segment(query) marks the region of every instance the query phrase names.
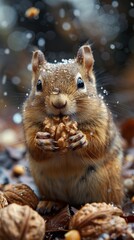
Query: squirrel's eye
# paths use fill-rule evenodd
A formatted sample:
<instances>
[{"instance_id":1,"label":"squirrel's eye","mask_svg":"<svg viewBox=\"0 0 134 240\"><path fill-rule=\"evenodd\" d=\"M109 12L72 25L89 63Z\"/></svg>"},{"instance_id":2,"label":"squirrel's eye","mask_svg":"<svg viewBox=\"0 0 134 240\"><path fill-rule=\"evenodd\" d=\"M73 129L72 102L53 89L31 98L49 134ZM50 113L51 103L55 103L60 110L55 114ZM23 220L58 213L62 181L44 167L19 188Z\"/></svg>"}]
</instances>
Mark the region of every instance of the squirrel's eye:
<instances>
[{"instance_id":1,"label":"squirrel's eye","mask_svg":"<svg viewBox=\"0 0 134 240\"><path fill-rule=\"evenodd\" d=\"M37 83L37 87L36 85L37 88L37 91L42 91L42 81L39 79Z\"/></svg>"},{"instance_id":2,"label":"squirrel's eye","mask_svg":"<svg viewBox=\"0 0 134 240\"><path fill-rule=\"evenodd\" d=\"M85 87L84 82L81 78L80 76L77 80L77 87L80 88L84 88Z\"/></svg>"}]
</instances>

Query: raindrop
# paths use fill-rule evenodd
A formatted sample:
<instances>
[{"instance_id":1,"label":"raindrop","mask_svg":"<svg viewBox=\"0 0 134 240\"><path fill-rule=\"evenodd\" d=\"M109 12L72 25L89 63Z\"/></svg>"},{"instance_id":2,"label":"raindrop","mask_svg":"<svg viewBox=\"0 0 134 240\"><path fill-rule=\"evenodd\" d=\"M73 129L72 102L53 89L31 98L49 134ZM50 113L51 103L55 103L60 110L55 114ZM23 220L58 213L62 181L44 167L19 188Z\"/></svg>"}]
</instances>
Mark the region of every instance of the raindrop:
<instances>
[{"instance_id":1,"label":"raindrop","mask_svg":"<svg viewBox=\"0 0 134 240\"><path fill-rule=\"evenodd\" d=\"M7 80L7 76L5 75L3 75L2 80L2 85L5 85Z\"/></svg>"},{"instance_id":2,"label":"raindrop","mask_svg":"<svg viewBox=\"0 0 134 240\"><path fill-rule=\"evenodd\" d=\"M110 49L113 49L111 50L115 49L115 45L114 44L110 44Z\"/></svg>"},{"instance_id":3,"label":"raindrop","mask_svg":"<svg viewBox=\"0 0 134 240\"><path fill-rule=\"evenodd\" d=\"M30 71L32 71L32 64L30 62L27 66L27 69Z\"/></svg>"},{"instance_id":4,"label":"raindrop","mask_svg":"<svg viewBox=\"0 0 134 240\"><path fill-rule=\"evenodd\" d=\"M26 33L26 38L28 39L32 39L33 36L31 32L27 32L29 33Z\"/></svg>"},{"instance_id":5,"label":"raindrop","mask_svg":"<svg viewBox=\"0 0 134 240\"><path fill-rule=\"evenodd\" d=\"M21 80L18 76L14 76L11 80L14 85L19 85L21 81Z\"/></svg>"},{"instance_id":6,"label":"raindrop","mask_svg":"<svg viewBox=\"0 0 134 240\"><path fill-rule=\"evenodd\" d=\"M45 44L45 39L43 38L39 38L38 41L38 46L43 47Z\"/></svg>"},{"instance_id":7,"label":"raindrop","mask_svg":"<svg viewBox=\"0 0 134 240\"><path fill-rule=\"evenodd\" d=\"M65 11L62 7L59 11L59 16L62 18L66 17L65 16Z\"/></svg>"},{"instance_id":8,"label":"raindrop","mask_svg":"<svg viewBox=\"0 0 134 240\"><path fill-rule=\"evenodd\" d=\"M13 119L14 123L19 124L22 122L22 117L20 113L16 113L13 115Z\"/></svg>"},{"instance_id":9,"label":"raindrop","mask_svg":"<svg viewBox=\"0 0 134 240\"><path fill-rule=\"evenodd\" d=\"M8 48L7 47L4 51L4 53L8 55L10 53L10 49Z\"/></svg>"},{"instance_id":10,"label":"raindrop","mask_svg":"<svg viewBox=\"0 0 134 240\"><path fill-rule=\"evenodd\" d=\"M4 92L3 95L6 96L9 94L6 92Z\"/></svg>"},{"instance_id":11,"label":"raindrop","mask_svg":"<svg viewBox=\"0 0 134 240\"><path fill-rule=\"evenodd\" d=\"M118 104L119 104L119 101L115 102Z\"/></svg>"},{"instance_id":12,"label":"raindrop","mask_svg":"<svg viewBox=\"0 0 134 240\"><path fill-rule=\"evenodd\" d=\"M113 7L115 8L119 6L119 5L118 1L113 1L112 4Z\"/></svg>"},{"instance_id":13,"label":"raindrop","mask_svg":"<svg viewBox=\"0 0 134 240\"><path fill-rule=\"evenodd\" d=\"M104 99L104 95L103 97L100 93L99 96L98 94L99 98Z\"/></svg>"},{"instance_id":14,"label":"raindrop","mask_svg":"<svg viewBox=\"0 0 134 240\"><path fill-rule=\"evenodd\" d=\"M62 25L62 28L66 31L70 30L71 28L71 27L70 23L66 22L65 21Z\"/></svg>"},{"instance_id":15,"label":"raindrop","mask_svg":"<svg viewBox=\"0 0 134 240\"><path fill-rule=\"evenodd\" d=\"M74 9L73 14L74 12L74 16L79 17L80 15L80 10L76 9Z\"/></svg>"},{"instance_id":16,"label":"raindrop","mask_svg":"<svg viewBox=\"0 0 134 240\"><path fill-rule=\"evenodd\" d=\"M103 93L106 95L108 95L108 91L105 89L104 88Z\"/></svg>"}]
</instances>

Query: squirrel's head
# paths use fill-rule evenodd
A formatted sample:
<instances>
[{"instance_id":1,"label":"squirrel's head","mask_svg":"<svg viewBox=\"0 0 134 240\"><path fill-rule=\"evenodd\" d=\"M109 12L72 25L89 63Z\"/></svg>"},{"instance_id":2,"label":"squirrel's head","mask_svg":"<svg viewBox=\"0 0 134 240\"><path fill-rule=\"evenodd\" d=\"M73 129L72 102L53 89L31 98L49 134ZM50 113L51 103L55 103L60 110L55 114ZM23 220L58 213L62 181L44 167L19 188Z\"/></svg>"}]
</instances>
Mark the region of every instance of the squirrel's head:
<instances>
[{"instance_id":1,"label":"squirrel's head","mask_svg":"<svg viewBox=\"0 0 134 240\"><path fill-rule=\"evenodd\" d=\"M97 94L94 74L93 71L94 60L91 49L89 45L84 45L78 49L76 58L72 60L65 60L64 62L53 64L47 62L42 52L38 50L33 53L32 62L33 77L32 80L32 92L31 90L32 105L35 106L39 105L44 113L50 116L55 115L69 115L72 117L82 121L87 113L90 114L90 112L95 111L95 108L97 100Z\"/></svg>"}]
</instances>

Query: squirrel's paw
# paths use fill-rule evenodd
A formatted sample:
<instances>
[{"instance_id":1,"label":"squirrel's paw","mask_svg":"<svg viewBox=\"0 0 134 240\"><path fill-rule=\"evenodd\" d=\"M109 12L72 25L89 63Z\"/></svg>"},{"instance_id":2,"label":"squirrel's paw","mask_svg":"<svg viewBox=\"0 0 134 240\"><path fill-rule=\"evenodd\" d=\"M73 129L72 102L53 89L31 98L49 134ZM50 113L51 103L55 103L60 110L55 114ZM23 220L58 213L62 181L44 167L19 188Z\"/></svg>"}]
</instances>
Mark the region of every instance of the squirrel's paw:
<instances>
[{"instance_id":1,"label":"squirrel's paw","mask_svg":"<svg viewBox=\"0 0 134 240\"><path fill-rule=\"evenodd\" d=\"M56 141L50 137L50 133L46 132L37 132L35 139L36 145L43 150L48 151L55 151L59 149L59 147L57 145Z\"/></svg>"},{"instance_id":2,"label":"squirrel's paw","mask_svg":"<svg viewBox=\"0 0 134 240\"><path fill-rule=\"evenodd\" d=\"M74 135L69 138L69 148L73 150L78 149L84 147L85 147L89 144L88 143L86 136L82 131L78 130L75 135Z\"/></svg>"},{"instance_id":3,"label":"squirrel's paw","mask_svg":"<svg viewBox=\"0 0 134 240\"><path fill-rule=\"evenodd\" d=\"M41 214L51 213L53 211L58 211L63 208L66 204L62 202L48 201L42 200L44 201L40 201L37 207L37 211Z\"/></svg>"}]
</instances>

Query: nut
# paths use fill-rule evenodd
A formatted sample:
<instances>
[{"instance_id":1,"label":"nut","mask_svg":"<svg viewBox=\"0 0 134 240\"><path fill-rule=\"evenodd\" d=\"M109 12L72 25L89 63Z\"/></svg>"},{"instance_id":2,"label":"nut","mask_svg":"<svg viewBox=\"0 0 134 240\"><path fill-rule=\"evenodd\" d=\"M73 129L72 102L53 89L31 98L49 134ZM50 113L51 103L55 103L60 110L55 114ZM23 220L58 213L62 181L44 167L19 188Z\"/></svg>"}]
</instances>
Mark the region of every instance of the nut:
<instances>
[{"instance_id":1,"label":"nut","mask_svg":"<svg viewBox=\"0 0 134 240\"><path fill-rule=\"evenodd\" d=\"M57 145L60 149L65 150L68 146L68 141L69 137L75 134L76 134L77 130L78 130L77 126L77 122L72 120L70 120L69 116L65 116L62 118L56 117L50 118L46 117L43 123L44 125L44 131L49 132L52 139L53 138L56 142L57 140Z\"/></svg>"},{"instance_id":2,"label":"nut","mask_svg":"<svg viewBox=\"0 0 134 240\"><path fill-rule=\"evenodd\" d=\"M126 232L127 227L127 223L125 221L122 217L120 217L122 214L122 210L110 204L102 203L94 203L90 204L87 204L78 211L72 218L70 222L70 229L77 229L79 232L82 238L86 238L89 237L93 239L97 237L101 234L106 232L111 235L114 234L115 238Z\"/></svg>"},{"instance_id":3,"label":"nut","mask_svg":"<svg viewBox=\"0 0 134 240\"><path fill-rule=\"evenodd\" d=\"M45 222L43 218L35 211L28 206L22 206L15 204L11 204L8 206L0 210L0 239L3 240L11 240L13 239L18 240L22 239L23 240L28 240L32 239L37 240L43 240L45 233Z\"/></svg>"},{"instance_id":4,"label":"nut","mask_svg":"<svg viewBox=\"0 0 134 240\"><path fill-rule=\"evenodd\" d=\"M5 191L4 190L4 195L7 200L7 201L9 204L14 203L21 205L29 205L31 208L36 209L38 203L38 199L34 192L33 191L30 187L24 184L13 184L9 186L9 190L7 187Z\"/></svg>"},{"instance_id":5,"label":"nut","mask_svg":"<svg viewBox=\"0 0 134 240\"><path fill-rule=\"evenodd\" d=\"M14 176L18 176L17 177L25 174L25 170L23 166L19 165L15 165L12 170Z\"/></svg>"},{"instance_id":6,"label":"nut","mask_svg":"<svg viewBox=\"0 0 134 240\"><path fill-rule=\"evenodd\" d=\"M3 193L3 192L0 191L0 209L5 207L9 204L8 203Z\"/></svg>"},{"instance_id":7,"label":"nut","mask_svg":"<svg viewBox=\"0 0 134 240\"><path fill-rule=\"evenodd\" d=\"M71 230L65 234L65 240L80 240L81 239L80 234L77 230Z\"/></svg>"},{"instance_id":8,"label":"nut","mask_svg":"<svg viewBox=\"0 0 134 240\"><path fill-rule=\"evenodd\" d=\"M34 7L31 7L27 9L25 13L25 16L28 18L33 18L38 16L40 12L40 10L39 9Z\"/></svg>"}]
</instances>

